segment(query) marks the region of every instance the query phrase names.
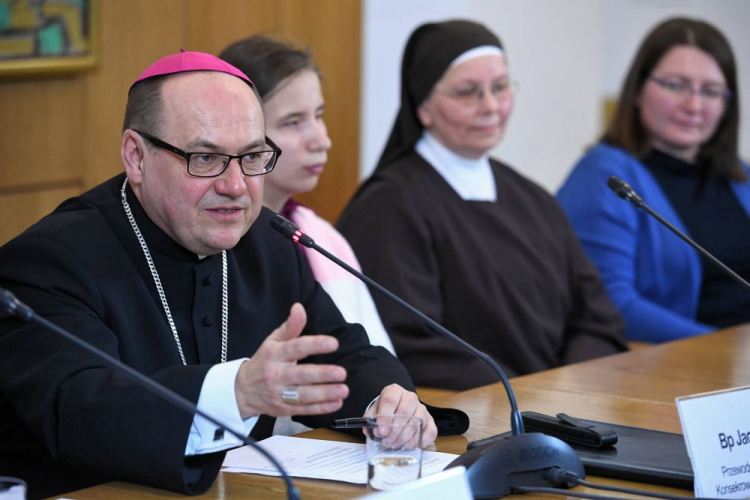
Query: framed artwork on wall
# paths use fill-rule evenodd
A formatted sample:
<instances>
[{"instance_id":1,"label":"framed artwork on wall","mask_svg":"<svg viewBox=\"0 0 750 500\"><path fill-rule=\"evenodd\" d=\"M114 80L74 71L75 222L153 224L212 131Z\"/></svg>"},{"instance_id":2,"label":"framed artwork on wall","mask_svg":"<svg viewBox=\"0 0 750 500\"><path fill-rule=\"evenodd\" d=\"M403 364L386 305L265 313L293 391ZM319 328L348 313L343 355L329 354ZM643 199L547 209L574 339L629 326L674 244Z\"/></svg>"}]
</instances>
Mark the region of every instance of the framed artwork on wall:
<instances>
[{"instance_id":1,"label":"framed artwork on wall","mask_svg":"<svg viewBox=\"0 0 750 500\"><path fill-rule=\"evenodd\" d=\"M0 77L5 78L36 76L72 73L93 68L97 61L99 0L0 0Z\"/></svg>"}]
</instances>

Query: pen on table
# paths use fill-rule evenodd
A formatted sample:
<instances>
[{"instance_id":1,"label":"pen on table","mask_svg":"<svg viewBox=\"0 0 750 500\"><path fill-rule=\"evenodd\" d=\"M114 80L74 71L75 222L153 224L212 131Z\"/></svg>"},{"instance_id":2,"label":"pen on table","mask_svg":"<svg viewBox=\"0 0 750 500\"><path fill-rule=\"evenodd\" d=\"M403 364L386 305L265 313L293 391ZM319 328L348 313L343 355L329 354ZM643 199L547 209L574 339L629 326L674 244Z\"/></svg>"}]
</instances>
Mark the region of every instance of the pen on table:
<instances>
[{"instance_id":1,"label":"pen on table","mask_svg":"<svg viewBox=\"0 0 750 500\"><path fill-rule=\"evenodd\" d=\"M368 419L367 417L356 417L354 418L348 418L338 419L334 421L333 428L336 429L343 429L360 428L366 426Z\"/></svg>"}]
</instances>

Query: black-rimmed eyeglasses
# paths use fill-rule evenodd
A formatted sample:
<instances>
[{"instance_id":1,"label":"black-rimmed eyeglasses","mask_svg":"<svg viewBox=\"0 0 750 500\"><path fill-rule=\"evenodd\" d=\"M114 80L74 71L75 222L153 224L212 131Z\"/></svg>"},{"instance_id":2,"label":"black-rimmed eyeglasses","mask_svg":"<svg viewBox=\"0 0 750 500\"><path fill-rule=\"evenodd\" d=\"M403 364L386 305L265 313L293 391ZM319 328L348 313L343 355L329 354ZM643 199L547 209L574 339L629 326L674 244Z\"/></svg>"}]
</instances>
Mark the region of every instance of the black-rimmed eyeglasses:
<instances>
[{"instance_id":1,"label":"black-rimmed eyeglasses","mask_svg":"<svg viewBox=\"0 0 750 500\"><path fill-rule=\"evenodd\" d=\"M136 132L157 147L174 153L186 160L189 175L200 177L216 177L221 175L228 167L232 159L237 159L244 175L251 176L263 175L272 171L278 158L282 152L270 138L265 137L266 144L272 149L268 150L253 151L238 155L232 155L209 152L187 152L149 134L133 129Z\"/></svg>"}]
</instances>

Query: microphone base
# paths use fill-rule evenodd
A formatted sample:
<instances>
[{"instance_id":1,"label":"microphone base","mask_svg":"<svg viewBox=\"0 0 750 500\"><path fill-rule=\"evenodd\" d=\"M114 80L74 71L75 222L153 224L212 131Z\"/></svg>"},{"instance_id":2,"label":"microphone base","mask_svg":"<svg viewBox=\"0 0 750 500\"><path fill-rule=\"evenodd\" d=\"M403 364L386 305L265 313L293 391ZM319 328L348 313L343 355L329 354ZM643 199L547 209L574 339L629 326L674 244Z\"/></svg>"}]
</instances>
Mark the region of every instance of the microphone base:
<instances>
[{"instance_id":1,"label":"microphone base","mask_svg":"<svg viewBox=\"0 0 750 500\"><path fill-rule=\"evenodd\" d=\"M474 499L499 498L511 494L513 487L522 486L561 487L570 488L573 483L553 483L545 478L545 472L554 467L577 474L580 479L585 479L585 471L581 460L572 448L560 439L540 433L527 433L515 436L510 435L506 438L471 449L449 464L446 468L461 466L468 468L466 474Z\"/></svg>"}]
</instances>

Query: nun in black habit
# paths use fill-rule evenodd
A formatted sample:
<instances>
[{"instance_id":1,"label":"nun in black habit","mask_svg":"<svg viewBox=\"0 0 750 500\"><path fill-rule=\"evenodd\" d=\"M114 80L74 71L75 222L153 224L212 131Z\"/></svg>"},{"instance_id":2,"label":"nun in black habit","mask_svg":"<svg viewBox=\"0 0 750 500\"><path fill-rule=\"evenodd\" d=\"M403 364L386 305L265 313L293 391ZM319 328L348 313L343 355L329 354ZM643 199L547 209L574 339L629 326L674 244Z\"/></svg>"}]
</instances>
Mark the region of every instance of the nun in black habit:
<instances>
[{"instance_id":1,"label":"nun in black habit","mask_svg":"<svg viewBox=\"0 0 750 500\"><path fill-rule=\"evenodd\" d=\"M363 185L343 213L338 226L359 257L364 272L493 358L513 377L626 350L623 322L605 292L596 270L584 253L566 218L552 196L508 166L488 156L488 152L500 142L513 107L514 91L501 41L484 26L470 21L457 20L421 25L409 37L402 63L401 106L389 139L374 174ZM454 389L465 389L496 382L496 376L488 367L379 294L373 297L398 354L417 385Z\"/></svg>"}]
</instances>

